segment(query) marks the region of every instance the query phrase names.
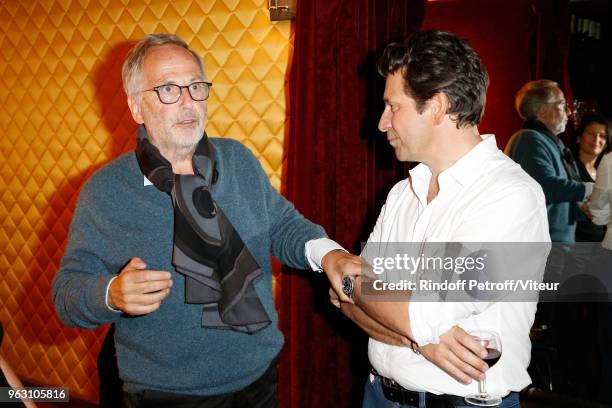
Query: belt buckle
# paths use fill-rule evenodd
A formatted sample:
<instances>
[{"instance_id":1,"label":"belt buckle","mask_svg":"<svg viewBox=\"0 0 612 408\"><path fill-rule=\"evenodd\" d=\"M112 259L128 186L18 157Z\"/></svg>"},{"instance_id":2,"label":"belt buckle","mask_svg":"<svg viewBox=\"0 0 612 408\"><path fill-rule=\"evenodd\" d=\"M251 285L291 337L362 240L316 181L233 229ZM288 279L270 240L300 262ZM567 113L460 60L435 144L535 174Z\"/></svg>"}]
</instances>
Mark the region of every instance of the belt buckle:
<instances>
[{"instance_id":1,"label":"belt buckle","mask_svg":"<svg viewBox=\"0 0 612 408\"><path fill-rule=\"evenodd\" d=\"M419 393L414 391L407 390L395 381L392 379L383 376L377 375L380 378L382 387L383 393L388 400L402 404L414 405L418 406L420 402L419 399Z\"/></svg>"},{"instance_id":2,"label":"belt buckle","mask_svg":"<svg viewBox=\"0 0 612 408\"><path fill-rule=\"evenodd\" d=\"M402 404L419 406L420 402L420 392L407 390L394 380L380 375L376 371L372 370L372 374L380 378L382 387L383 393L388 400ZM425 393L426 405L432 408L454 408L455 405L448 399L443 396L437 396L429 393Z\"/></svg>"},{"instance_id":3,"label":"belt buckle","mask_svg":"<svg viewBox=\"0 0 612 408\"><path fill-rule=\"evenodd\" d=\"M396 385L398 384L393 380L389 378L381 376L379 376L383 385L392 388L400 388Z\"/></svg>"},{"instance_id":4,"label":"belt buckle","mask_svg":"<svg viewBox=\"0 0 612 408\"><path fill-rule=\"evenodd\" d=\"M420 404L419 397L419 392L407 390L391 378L384 377L376 372L375 368L372 368L371 374L379 378L382 386L383 393L388 400L402 404L414 405L418 406ZM464 400L460 397L456 397L447 395L437 395L426 392L425 395L425 402L428 408L454 408L456 404L460 404Z\"/></svg>"}]
</instances>

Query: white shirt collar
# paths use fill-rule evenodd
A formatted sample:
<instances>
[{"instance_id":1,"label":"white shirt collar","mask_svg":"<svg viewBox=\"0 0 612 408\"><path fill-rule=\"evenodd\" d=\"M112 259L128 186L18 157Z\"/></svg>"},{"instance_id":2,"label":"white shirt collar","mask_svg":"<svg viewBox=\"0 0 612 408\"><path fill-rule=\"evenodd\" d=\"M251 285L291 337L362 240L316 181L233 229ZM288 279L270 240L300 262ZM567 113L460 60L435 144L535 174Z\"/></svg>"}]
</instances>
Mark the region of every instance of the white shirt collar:
<instances>
[{"instance_id":1,"label":"white shirt collar","mask_svg":"<svg viewBox=\"0 0 612 408\"><path fill-rule=\"evenodd\" d=\"M491 156L494 151L498 150L494 134L485 134L481 136L482 142L478 144L451 166L438 175L440 184L444 184L450 177L458 183L464 186L472 183L479 175L482 169L483 161ZM423 202L426 197L432 173L428 166L424 164L420 164L409 171L412 187L419 200Z\"/></svg>"},{"instance_id":2,"label":"white shirt collar","mask_svg":"<svg viewBox=\"0 0 612 408\"><path fill-rule=\"evenodd\" d=\"M495 136L491 134L481 135L482 141L473 148L450 167L441 173L440 176L443 180L449 177L453 177L455 181L464 186L469 185L479 176L483 169L484 161L489 159L498 149L496 143Z\"/></svg>"},{"instance_id":3,"label":"white shirt collar","mask_svg":"<svg viewBox=\"0 0 612 408\"><path fill-rule=\"evenodd\" d=\"M147 178L147 177L143 175L143 186L150 186L154 184Z\"/></svg>"}]
</instances>

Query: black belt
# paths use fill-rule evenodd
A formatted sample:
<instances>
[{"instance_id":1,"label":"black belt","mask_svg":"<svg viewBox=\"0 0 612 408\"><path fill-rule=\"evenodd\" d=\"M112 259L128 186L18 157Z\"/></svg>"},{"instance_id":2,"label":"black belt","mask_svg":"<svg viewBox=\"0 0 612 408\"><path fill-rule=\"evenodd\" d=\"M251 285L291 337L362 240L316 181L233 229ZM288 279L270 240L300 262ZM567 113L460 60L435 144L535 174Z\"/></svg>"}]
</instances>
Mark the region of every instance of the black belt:
<instances>
[{"instance_id":1,"label":"black belt","mask_svg":"<svg viewBox=\"0 0 612 408\"><path fill-rule=\"evenodd\" d=\"M380 378L381 382L381 386L385 397L390 401L408 405L419 406L420 402L420 392L412 391L406 389L393 380L379 375L378 375L373 368L371 373ZM444 394L438 395L427 392L425 392L425 401L427 408L453 408L458 405L465 405L463 398L456 396Z\"/></svg>"}]
</instances>

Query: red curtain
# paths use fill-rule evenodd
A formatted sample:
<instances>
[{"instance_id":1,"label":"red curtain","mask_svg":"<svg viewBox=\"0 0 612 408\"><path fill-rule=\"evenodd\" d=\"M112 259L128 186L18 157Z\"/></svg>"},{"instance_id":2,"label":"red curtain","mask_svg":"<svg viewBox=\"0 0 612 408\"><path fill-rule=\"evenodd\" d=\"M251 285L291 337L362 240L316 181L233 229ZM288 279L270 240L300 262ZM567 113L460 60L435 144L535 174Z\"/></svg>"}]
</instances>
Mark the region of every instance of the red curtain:
<instances>
[{"instance_id":1,"label":"red curtain","mask_svg":"<svg viewBox=\"0 0 612 408\"><path fill-rule=\"evenodd\" d=\"M438 29L454 32L468 40L481 57L489 73L491 82L487 95L487 104L485 114L479 129L481 133L496 133L498 145L503 148L512 134L521 127L521 121L514 108L514 98L516 93L523 84L531 80L545 78L557 81L565 91L567 98L571 97L567 65L569 42L569 17L567 0L460 0L428 2L423 29Z\"/></svg>"},{"instance_id":2,"label":"red curtain","mask_svg":"<svg viewBox=\"0 0 612 408\"><path fill-rule=\"evenodd\" d=\"M360 244L367 236L389 189L398 178L404 177L404 169L398 166L385 137L375 129L381 111L384 80L375 74L375 61L388 41L402 39L420 26L424 11L423 0L305 0L298 3L293 52L288 85L288 131L285 142L286 165L283 183L285 196L308 218L324 226L329 235L354 253L360 251ZM279 302L280 325L286 337L286 345L281 356L279 394L281 407L360 407L363 387L368 368L367 338L334 308L329 304L326 277L294 271L285 271L277 298Z\"/></svg>"}]
</instances>

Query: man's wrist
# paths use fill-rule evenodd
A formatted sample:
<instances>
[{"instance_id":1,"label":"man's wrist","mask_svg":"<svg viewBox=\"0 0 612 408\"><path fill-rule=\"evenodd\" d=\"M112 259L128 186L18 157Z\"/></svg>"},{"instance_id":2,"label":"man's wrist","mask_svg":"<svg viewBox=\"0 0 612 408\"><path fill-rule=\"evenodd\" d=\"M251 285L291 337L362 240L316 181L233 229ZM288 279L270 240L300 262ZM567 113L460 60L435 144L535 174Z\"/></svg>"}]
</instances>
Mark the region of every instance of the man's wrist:
<instances>
[{"instance_id":1,"label":"man's wrist","mask_svg":"<svg viewBox=\"0 0 612 408\"><path fill-rule=\"evenodd\" d=\"M322 272L329 268L330 259L332 259L335 255L339 255L343 253L347 253L348 252L343 249L333 249L329 251L322 257L321 262L321 268L320 272Z\"/></svg>"},{"instance_id":2,"label":"man's wrist","mask_svg":"<svg viewBox=\"0 0 612 408\"><path fill-rule=\"evenodd\" d=\"M334 241L328 238L321 238L306 242L305 247L305 256L308 263L312 270L322 273L324 271L322 263L326 255L333 251L340 251L347 252L344 248Z\"/></svg>"},{"instance_id":3,"label":"man's wrist","mask_svg":"<svg viewBox=\"0 0 612 408\"><path fill-rule=\"evenodd\" d=\"M118 276L112 277L108 284L106 289L105 302L108 309L117 312L122 312L112 306L111 307L110 294L110 287L112 283Z\"/></svg>"},{"instance_id":4,"label":"man's wrist","mask_svg":"<svg viewBox=\"0 0 612 408\"><path fill-rule=\"evenodd\" d=\"M421 353L418 344L413 341L413 340L407 337L410 343L410 347L414 354L415 353L417 355L421 355Z\"/></svg>"}]
</instances>

